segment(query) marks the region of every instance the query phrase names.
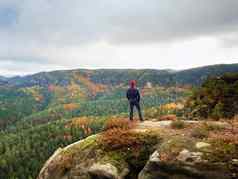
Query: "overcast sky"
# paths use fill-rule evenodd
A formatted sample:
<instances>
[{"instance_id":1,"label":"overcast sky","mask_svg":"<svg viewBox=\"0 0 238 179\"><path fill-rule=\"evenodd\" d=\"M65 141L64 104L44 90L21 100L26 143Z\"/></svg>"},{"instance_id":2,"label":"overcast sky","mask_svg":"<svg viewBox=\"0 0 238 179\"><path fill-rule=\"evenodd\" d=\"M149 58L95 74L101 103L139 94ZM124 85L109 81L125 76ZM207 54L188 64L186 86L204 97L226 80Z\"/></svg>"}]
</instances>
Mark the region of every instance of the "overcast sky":
<instances>
[{"instance_id":1,"label":"overcast sky","mask_svg":"<svg viewBox=\"0 0 238 179\"><path fill-rule=\"evenodd\" d=\"M213 64L226 63L238 63L238 0L124 0L14 0L0 0L0 75L18 75L60 69L85 68L153 68L162 69L167 68L178 69L182 69Z\"/></svg>"}]
</instances>

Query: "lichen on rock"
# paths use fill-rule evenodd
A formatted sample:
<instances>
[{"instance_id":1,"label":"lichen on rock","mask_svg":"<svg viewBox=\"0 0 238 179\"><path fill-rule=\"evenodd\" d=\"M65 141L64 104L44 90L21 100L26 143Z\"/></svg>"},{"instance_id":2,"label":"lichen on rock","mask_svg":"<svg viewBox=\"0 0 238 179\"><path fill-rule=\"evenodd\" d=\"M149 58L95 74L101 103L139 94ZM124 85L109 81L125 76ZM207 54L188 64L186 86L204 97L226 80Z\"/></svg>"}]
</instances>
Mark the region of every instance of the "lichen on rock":
<instances>
[{"instance_id":1,"label":"lichen on rock","mask_svg":"<svg viewBox=\"0 0 238 179\"><path fill-rule=\"evenodd\" d=\"M69 179L73 178L86 179L101 179L99 178L108 179L123 179L129 175L134 176L136 171L143 168L151 153L156 148L152 148L159 142L158 135L150 131L143 131L130 131L129 135L134 136L128 139L131 140L135 140L129 142L130 146L126 145L120 148L109 148L102 142L101 138L103 134L99 134L91 136L85 139L70 145L64 148L57 151L46 163L39 174L38 179Z\"/></svg>"},{"instance_id":2,"label":"lichen on rock","mask_svg":"<svg viewBox=\"0 0 238 179\"><path fill-rule=\"evenodd\" d=\"M232 174L230 170L225 163L215 162L216 163L211 162L204 157L207 151L200 150L196 148L196 142L185 137L184 138L175 136L166 141L163 142L160 146L151 156L144 168L140 173L138 179L158 179L162 178L171 179L209 179L213 178L220 179L232 179ZM213 150L210 150L210 155L212 155Z\"/></svg>"}]
</instances>

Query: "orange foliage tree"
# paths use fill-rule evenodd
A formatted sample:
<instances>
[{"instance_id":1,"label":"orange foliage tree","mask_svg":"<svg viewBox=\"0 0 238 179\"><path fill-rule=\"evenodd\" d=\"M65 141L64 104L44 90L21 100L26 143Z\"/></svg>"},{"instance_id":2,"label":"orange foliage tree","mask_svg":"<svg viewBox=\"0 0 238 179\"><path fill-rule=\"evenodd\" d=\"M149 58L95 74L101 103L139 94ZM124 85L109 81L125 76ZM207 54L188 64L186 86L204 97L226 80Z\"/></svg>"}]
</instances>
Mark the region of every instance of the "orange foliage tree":
<instances>
[{"instance_id":1,"label":"orange foliage tree","mask_svg":"<svg viewBox=\"0 0 238 179\"><path fill-rule=\"evenodd\" d=\"M78 108L79 106L79 105L74 103L70 103L68 104L64 104L64 106L63 106L65 110L70 111L72 111Z\"/></svg>"},{"instance_id":2,"label":"orange foliage tree","mask_svg":"<svg viewBox=\"0 0 238 179\"><path fill-rule=\"evenodd\" d=\"M86 117L80 117L78 118L73 118L71 122L70 123L66 125L66 127L71 128L78 128L83 130L85 136L87 136L91 134L92 132L92 130L90 126L92 123L92 119L90 119Z\"/></svg>"}]
</instances>

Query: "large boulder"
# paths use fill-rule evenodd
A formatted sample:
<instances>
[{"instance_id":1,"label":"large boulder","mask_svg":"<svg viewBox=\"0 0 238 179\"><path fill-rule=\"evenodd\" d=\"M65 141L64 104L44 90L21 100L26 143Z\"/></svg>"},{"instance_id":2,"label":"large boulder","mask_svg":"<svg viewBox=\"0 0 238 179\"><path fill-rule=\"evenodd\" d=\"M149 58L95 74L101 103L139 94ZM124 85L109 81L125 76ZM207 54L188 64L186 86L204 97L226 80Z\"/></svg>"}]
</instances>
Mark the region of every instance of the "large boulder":
<instances>
[{"instance_id":1,"label":"large boulder","mask_svg":"<svg viewBox=\"0 0 238 179\"><path fill-rule=\"evenodd\" d=\"M219 179L231 179L230 174L225 172L227 171L222 167L224 166L220 166L214 167L216 166L207 165L195 166L180 162L175 162L155 161L148 161L148 162L145 167L140 173L138 178L141 179L212 179L210 178Z\"/></svg>"},{"instance_id":2,"label":"large boulder","mask_svg":"<svg viewBox=\"0 0 238 179\"><path fill-rule=\"evenodd\" d=\"M227 167L226 163L220 162L210 162L206 159L208 150L198 150L197 147L198 147L197 143L192 140L188 138L180 138L176 137L166 141L160 145L156 151L151 155L147 163L144 168L140 173L138 177L140 179L213 179L211 178L218 179L232 179L231 171ZM204 144L202 148L210 147L210 144L201 143L199 144ZM211 151L208 152L212 155Z\"/></svg>"},{"instance_id":3,"label":"large boulder","mask_svg":"<svg viewBox=\"0 0 238 179\"><path fill-rule=\"evenodd\" d=\"M39 174L38 179L122 179L134 176L138 173L137 170L141 170L146 163L150 155L156 147L154 147L158 141L157 138L157 134L154 134L149 131L145 130L139 130L137 131L125 131L125 136L117 137L118 140L112 140L110 135L105 137L102 141L102 134L93 135L85 139L70 145L64 148L58 149L52 157L47 161L42 169Z\"/></svg>"},{"instance_id":4,"label":"large boulder","mask_svg":"<svg viewBox=\"0 0 238 179\"><path fill-rule=\"evenodd\" d=\"M100 148L97 141L98 135L94 135L85 139L70 145L62 149L58 149L50 159L46 163L40 172L38 179L98 179L123 179L129 170L126 162L122 161L116 165L114 164L116 163L113 158L108 157L106 153Z\"/></svg>"}]
</instances>

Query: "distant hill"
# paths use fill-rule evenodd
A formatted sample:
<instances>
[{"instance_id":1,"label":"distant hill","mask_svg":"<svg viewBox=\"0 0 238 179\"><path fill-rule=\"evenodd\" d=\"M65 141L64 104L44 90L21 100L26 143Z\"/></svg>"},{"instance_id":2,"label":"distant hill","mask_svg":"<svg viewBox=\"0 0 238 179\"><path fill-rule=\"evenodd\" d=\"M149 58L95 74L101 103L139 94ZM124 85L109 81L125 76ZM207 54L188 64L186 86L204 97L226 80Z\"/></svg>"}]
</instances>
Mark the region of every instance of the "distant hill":
<instances>
[{"instance_id":1,"label":"distant hill","mask_svg":"<svg viewBox=\"0 0 238 179\"><path fill-rule=\"evenodd\" d=\"M0 85L4 85L7 84L7 78L3 76L0 76Z\"/></svg>"},{"instance_id":2,"label":"distant hill","mask_svg":"<svg viewBox=\"0 0 238 179\"><path fill-rule=\"evenodd\" d=\"M0 76L0 80L3 80L7 78L3 76Z\"/></svg>"},{"instance_id":3,"label":"distant hill","mask_svg":"<svg viewBox=\"0 0 238 179\"><path fill-rule=\"evenodd\" d=\"M225 73L231 73L238 72L238 64L221 64L219 65L214 65L196 68L185 70L175 73L175 80L177 83L178 84L185 84L200 85L210 76L216 76L221 75Z\"/></svg>"},{"instance_id":4,"label":"distant hill","mask_svg":"<svg viewBox=\"0 0 238 179\"><path fill-rule=\"evenodd\" d=\"M81 77L86 78L91 82L98 84L102 84L111 86L120 85L118 84L127 85L129 79L136 79L139 84L137 85L141 86L145 85L147 82L151 82L152 84L165 85L186 84L189 85L199 85L209 76L215 76L223 74L229 72L238 72L238 64L223 64L219 65L214 65L202 67L179 71L171 70L142 69L138 70L134 69L106 69L90 70L86 69L66 70L47 72L43 72L32 75L10 78L6 81L8 81L9 85L17 87L28 87L37 85L42 86L47 86L51 84L56 85L63 86L67 86L73 81L80 84L81 79L76 77Z\"/></svg>"}]
</instances>

